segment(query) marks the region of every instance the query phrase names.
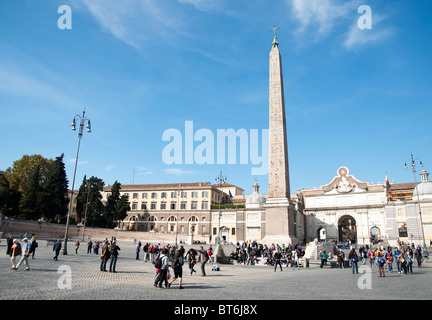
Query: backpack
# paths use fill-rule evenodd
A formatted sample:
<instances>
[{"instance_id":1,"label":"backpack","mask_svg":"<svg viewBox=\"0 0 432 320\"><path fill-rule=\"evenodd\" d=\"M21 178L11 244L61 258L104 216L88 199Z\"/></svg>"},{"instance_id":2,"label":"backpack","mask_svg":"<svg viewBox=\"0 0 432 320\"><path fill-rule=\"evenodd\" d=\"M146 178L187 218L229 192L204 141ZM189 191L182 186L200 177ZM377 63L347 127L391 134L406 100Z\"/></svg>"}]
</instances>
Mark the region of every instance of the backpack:
<instances>
[{"instance_id":1,"label":"backpack","mask_svg":"<svg viewBox=\"0 0 432 320\"><path fill-rule=\"evenodd\" d=\"M160 255L158 255L155 260L155 268L160 269L161 269L162 265L162 256Z\"/></svg>"},{"instance_id":2,"label":"backpack","mask_svg":"<svg viewBox=\"0 0 432 320\"><path fill-rule=\"evenodd\" d=\"M14 256L18 256L22 254L22 249L21 244L17 243L17 245L14 252Z\"/></svg>"},{"instance_id":3,"label":"backpack","mask_svg":"<svg viewBox=\"0 0 432 320\"><path fill-rule=\"evenodd\" d=\"M184 259L183 256L180 255L179 257L175 259L174 263L174 267L176 268L180 268L182 267L184 263Z\"/></svg>"}]
</instances>

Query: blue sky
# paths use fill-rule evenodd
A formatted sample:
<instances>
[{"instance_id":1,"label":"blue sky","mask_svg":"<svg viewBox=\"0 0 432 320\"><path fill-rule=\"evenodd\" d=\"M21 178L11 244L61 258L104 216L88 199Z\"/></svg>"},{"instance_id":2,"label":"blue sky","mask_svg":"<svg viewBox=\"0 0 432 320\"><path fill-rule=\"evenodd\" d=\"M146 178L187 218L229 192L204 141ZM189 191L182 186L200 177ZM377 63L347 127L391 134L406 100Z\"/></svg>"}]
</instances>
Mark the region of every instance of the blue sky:
<instances>
[{"instance_id":1,"label":"blue sky","mask_svg":"<svg viewBox=\"0 0 432 320\"><path fill-rule=\"evenodd\" d=\"M381 183L386 175L397 183L413 181L412 171L402 166L412 153L432 172L432 136L430 128L432 92L431 69L432 25L430 21L432 1L372 0L127 0L6 0L0 6L0 105L2 117L0 132L1 145L0 170L5 170L24 155L40 154L50 159L64 153L68 177L71 184L78 139L70 124L74 116L85 110L92 123L92 133L85 132L81 142L75 187L79 187L84 175L100 177L109 185L116 180L123 184L194 182L213 182L221 170L230 182L250 193L255 179L260 183L262 193L267 193L268 176L251 174L252 163L242 164L165 164L161 154L169 142L161 141L164 130L173 129L185 132L185 121L193 121L194 130L207 129L216 135L217 129L268 129L268 60L273 37L270 31L274 24L279 28L277 35L282 58L285 88L291 193L299 188L318 187L331 181L340 165L347 166L358 180ZM372 29L360 30L356 22L363 16L357 9L362 5L369 5L372 11ZM60 5L68 5L72 11L72 29L59 29L57 23L62 14L57 12Z\"/></svg>"}]
</instances>

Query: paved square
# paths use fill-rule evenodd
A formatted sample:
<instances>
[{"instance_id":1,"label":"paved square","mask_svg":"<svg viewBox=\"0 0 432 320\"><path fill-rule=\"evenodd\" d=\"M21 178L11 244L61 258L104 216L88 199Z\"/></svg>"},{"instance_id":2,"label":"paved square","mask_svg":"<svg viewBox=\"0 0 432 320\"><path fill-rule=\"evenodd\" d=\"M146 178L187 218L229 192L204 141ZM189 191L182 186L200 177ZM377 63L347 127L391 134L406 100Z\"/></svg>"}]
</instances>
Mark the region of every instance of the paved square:
<instances>
[{"instance_id":1,"label":"paved square","mask_svg":"<svg viewBox=\"0 0 432 320\"><path fill-rule=\"evenodd\" d=\"M11 264L6 252L6 240L0 244L0 300L14 300L18 299L33 300L144 300L247 300L251 301L272 300L345 300L364 299L375 300L385 299L396 300L419 299L432 299L432 263L426 263L419 269L414 262L413 274L386 273L386 278L379 278L377 268L373 267L371 273L352 274L351 269L320 269L316 264L304 269L296 270L284 267L282 272L278 269L275 273L273 267L260 265L251 266L245 265L221 265L221 271L212 271L210 263L206 265L207 277L201 277L199 265L195 267L197 273L189 277L188 266L183 267L184 290L178 290L178 281L174 282L171 289L158 289L153 286L155 272L152 264L143 260L135 260L135 246L132 240L118 242L121 249L117 265L118 273L100 272L99 267L100 260L98 255L86 253L87 249L84 242L75 256L73 241L68 244L69 254L59 256L58 261L53 260L52 244L46 245L46 241L40 240L34 259L29 258L30 270L25 272L23 264L19 270L10 270ZM64 270L70 270L70 289L63 280L67 275Z\"/></svg>"}]
</instances>

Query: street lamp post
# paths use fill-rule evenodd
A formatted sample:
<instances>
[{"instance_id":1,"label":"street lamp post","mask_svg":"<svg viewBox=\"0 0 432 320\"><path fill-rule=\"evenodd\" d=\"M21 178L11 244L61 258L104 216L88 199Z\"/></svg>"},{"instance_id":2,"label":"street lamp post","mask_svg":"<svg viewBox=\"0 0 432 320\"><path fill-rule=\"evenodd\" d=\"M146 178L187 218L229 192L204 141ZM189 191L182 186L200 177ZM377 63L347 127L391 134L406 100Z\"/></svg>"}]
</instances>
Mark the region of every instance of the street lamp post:
<instances>
[{"instance_id":1,"label":"street lamp post","mask_svg":"<svg viewBox=\"0 0 432 320\"><path fill-rule=\"evenodd\" d=\"M87 216L88 206L89 199L90 185L90 180L88 180L87 183L87 197L86 201L85 216L83 227L83 236L82 241L86 240L85 239L85 229Z\"/></svg>"},{"instance_id":2,"label":"street lamp post","mask_svg":"<svg viewBox=\"0 0 432 320\"><path fill-rule=\"evenodd\" d=\"M83 133L84 126L86 121L87 121L87 126L86 124L87 132L91 133L91 127L90 120L89 118L85 116L85 111L84 109L82 116L77 115L75 116L71 125L72 126L72 130L75 131L76 129L76 122L79 118L80 122L80 125L78 135L78 144L76 157L75 162L74 173L72 183L71 196L69 209L67 217L66 226L65 236L64 240L63 253L65 255L67 255L67 246L69 226L70 213L72 212L74 186L78 159L80 144Z\"/></svg>"},{"instance_id":3,"label":"street lamp post","mask_svg":"<svg viewBox=\"0 0 432 320\"><path fill-rule=\"evenodd\" d=\"M418 191L416 179L416 170L415 168L416 164L414 160L412 153L411 155L411 168L414 176L415 188L417 195L418 208L419 212L420 224L420 229L421 227L423 246L424 250L426 250L426 247L425 238L423 225L421 208L420 201L419 193ZM423 167L422 161L419 160L420 167ZM407 165L405 161L405 168L407 168Z\"/></svg>"},{"instance_id":4,"label":"street lamp post","mask_svg":"<svg viewBox=\"0 0 432 320\"><path fill-rule=\"evenodd\" d=\"M218 243L216 244L220 244L221 233L220 232L220 222L222 214L221 205L221 201L223 193L223 191L221 191L221 194L219 198L219 218L218 235ZM222 175L222 171L221 171L219 176L217 178L216 176L215 182L220 185L221 187L223 183L226 183L227 179L227 178Z\"/></svg>"}]
</instances>

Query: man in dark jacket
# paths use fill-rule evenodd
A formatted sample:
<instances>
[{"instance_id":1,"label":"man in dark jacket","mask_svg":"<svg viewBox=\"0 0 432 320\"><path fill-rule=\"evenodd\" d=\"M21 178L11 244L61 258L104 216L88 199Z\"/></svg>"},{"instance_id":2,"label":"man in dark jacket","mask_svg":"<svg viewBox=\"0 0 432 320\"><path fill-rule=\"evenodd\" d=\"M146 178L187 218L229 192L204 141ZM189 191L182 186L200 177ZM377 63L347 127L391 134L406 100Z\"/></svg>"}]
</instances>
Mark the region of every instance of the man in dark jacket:
<instances>
[{"instance_id":1,"label":"man in dark jacket","mask_svg":"<svg viewBox=\"0 0 432 320\"><path fill-rule=\"evenodd\" d=\"M56 239L58 240L56 241L53 247L53 251L55 251L55 257L53 259L57 261L58 260L58 256L62 247L62 243L61 243L60 239Z\"/></svg>"},{"instance_id":2,"label":"man in dark jacket","mask_svg":"<svg viewBox=\"0 0 432 320\"><path fill-rule=\"evenodd\" d=\"M116 240L113 240L111 247L111 259L109 272L118 273L115 271L118 255L119 255L118 251L120 251L120 247L116 244Z\"/></svg>"}]
</instances>

